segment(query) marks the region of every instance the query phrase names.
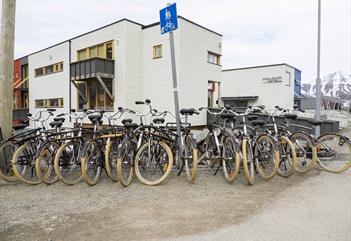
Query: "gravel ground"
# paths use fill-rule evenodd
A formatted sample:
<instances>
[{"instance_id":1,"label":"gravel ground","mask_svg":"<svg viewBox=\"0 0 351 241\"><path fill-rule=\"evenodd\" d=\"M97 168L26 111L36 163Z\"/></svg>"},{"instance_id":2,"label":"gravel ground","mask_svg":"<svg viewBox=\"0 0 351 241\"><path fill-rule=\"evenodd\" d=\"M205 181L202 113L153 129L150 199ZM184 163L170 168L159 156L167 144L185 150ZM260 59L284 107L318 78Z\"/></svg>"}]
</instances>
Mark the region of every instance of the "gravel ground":
<instances>
[{"instance_id":1,"label":"gravel ground","mask_svg":"<svg viewBox=\"0 0 351 241\"><path fill-rule=\"evenodd\" d=\"M178 177L174 174L162 185L155 187L144 186L136 181L128 188L123 188L117 183L113 183L105 177L96 187L89 187L83 183L70 187L59 183L49 186L44 185L32 186L21 184L10 184L0 181L0 240L79 240L223 240L351 240L351 171L336 175L316 170L303 176L295 175L287 179L276 177L268 182L260 179L252 186L247 185L242 176L232 185L227 184L220 175L214 176L204 170L194 185L189 185L184 176Z\"/></svg>"},{"instance_id":2,"label":"gravel ground","mask_svg":"<svg viewBox=\"0 0 351 241\"><path fill-rule=\"evenodd\" d=\"M35 186L7 183L0 180L0 241L10 240L19 241L25 240L32 241L50 240L54 241L127 240L152 240L157 241L166 240L183 241L206 240L235 241L298 240L321 241L328 240L351 241L351 170L340 174L332 174L316 169L305 175L294 175L287 179L277 176L268 182L258 178L253 186L247 186L242 175L234 184L227 184L221 175L214 176L206 170L202 170L195 184L190 185L182 174L179 178L173 173L164 184L154 187L145 186L136 181L130 186L124 189L119 183L113 183L105 177L95 187L90 187L83 183L70 187L59 183L49 186L43 184ZM346 132L350 136L351 132Z\"/></svg>"}]
</instances>

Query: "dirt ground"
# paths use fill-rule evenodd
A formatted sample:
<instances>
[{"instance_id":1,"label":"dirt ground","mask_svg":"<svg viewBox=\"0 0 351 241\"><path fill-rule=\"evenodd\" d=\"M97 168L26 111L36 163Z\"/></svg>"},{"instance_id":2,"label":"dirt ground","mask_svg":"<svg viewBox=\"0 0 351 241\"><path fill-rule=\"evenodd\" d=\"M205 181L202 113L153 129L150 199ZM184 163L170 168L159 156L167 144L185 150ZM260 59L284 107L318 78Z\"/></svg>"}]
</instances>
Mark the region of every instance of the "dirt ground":
<instances>
[{"instance_id":1,"label":"dirt ground","mask_svg":"<svg viewBox=\"0 0 351 241\"><path fill-rule=\"evenodd\" d=\"M305 240L351 240L351 171L337 175L315 170L304 176L295 175L287 179L276 177L268 182L260 179L252 186L247 186L242 175L234 184L227 184L221 175L214 176L204 169L195 184L189 184L183 176L178 177L174 174L162 185L155 187L144 186L136 180L126 189L104 177L96 187L90 187L83 183L70 187L59 183L49 186L43 185L31 186L23 184L11 184L0 181L0 240L56 240L172 240L257 240L290 240L292 233ZM323 231L315 229L314 221L323 226ZM316 239L308 238L317 231ZM328 201L321 204L317 203L324 199ZM290 232L280 232L286 229ZM294 230L288 228L296 226Z\"/></svg>"},{"instance_id":2,"label":"dirt ground","mask_svg":"<svg viewBox=\"0 0 351 241\"><path fill-rule=\"evenodd\" d=\"M96 186L90 187L83 183L70 187L59 183L49 186L43 184L35 186L7 183L0 180L0 241L14 240L43 241L137 240L212 241L255 240L260 241L283 240L294 240L325 241L323 240L351 241L351 170L340 174L332 174L316 169L305 175L294 175L287 179L277 176L268 182L258 178L253 186L248 186L241 174L234 184L226 183L220 172L215 177L208 170L201 170L195 184L189 184L184 176L177 177L174 172L161 186L151 187L143 185L136 180L129 187L124 188L118 183L113 183L104 176ZM349 137L351 132L346 130Z\"/></svg>"}]
</instances>

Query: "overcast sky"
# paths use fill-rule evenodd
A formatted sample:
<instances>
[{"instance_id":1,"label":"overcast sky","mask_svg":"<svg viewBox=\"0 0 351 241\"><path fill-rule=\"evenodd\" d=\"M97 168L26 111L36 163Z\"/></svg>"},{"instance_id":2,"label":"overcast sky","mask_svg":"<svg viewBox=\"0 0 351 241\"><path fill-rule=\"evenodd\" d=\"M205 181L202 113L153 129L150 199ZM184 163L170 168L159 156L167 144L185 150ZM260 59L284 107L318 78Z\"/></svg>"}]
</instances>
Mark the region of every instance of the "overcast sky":
<instances>
[{"instance_id":1,"label":"overcast sky","mask_svg":"<svg viewBox=\"0 0 351 241\"><path fill-rule=\"evenodd\" d=\"M317 12L317 0L209 0L177 0L178 14L215 31L223 34L223 56L222 63L224 69L286 62L301 70L303 82L307 82L315 79L316 73ZM167 1L153 0L17 0L17 8L15 54L16 59L20 57L80 34L123 18L127 18L146 25L158 21L158 11L166 5ZM351 74L351 0L322 0L322 52L321 71L323 75L340 70Z\"/></svg>"}]
</instances>

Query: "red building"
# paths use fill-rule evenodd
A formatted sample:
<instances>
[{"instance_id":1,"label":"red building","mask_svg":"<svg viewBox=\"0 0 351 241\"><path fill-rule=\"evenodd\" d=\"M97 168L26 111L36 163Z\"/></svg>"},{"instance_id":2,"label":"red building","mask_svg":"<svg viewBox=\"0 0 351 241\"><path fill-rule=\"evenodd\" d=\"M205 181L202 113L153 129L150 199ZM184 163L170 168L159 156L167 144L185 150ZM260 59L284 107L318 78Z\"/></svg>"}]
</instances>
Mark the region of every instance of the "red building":
<instances>
[{"instance_id":1,"label":"red building","mask_svg":"<svg viewBox=\"0 0 351 241\"><path fill-rule=\"evenodd\" d=\"M28 57L23 57L25 58L15 60L14 63L14 69L13 92L14 103L13 120L13 125L22 124L24 119L26 119L28 112L29 97L28 94Z\"/></svg>"}]
</instances>

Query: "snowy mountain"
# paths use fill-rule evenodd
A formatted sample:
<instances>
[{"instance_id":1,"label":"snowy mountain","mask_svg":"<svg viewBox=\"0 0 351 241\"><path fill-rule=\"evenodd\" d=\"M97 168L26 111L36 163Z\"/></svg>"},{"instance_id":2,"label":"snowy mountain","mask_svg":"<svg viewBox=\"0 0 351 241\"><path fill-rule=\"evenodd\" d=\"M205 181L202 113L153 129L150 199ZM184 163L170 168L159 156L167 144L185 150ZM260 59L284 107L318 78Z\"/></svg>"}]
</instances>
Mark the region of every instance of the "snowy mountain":
<instances>
[{"instance_id":1,"label":"snowy mountain","mask_svg":"<svg viewBox=\"0 0 351 241\"><path fill-rule=\"evenodd\" d=\"M351 101L351 75L339 71L330 74L324 77L321 81L321 86L322 94L326 96L329 96L342 99L342 100ZM312 83L308 83L302 84L302 94L306 95L315 96L316 92L316 89L315 82L310 82Z\"/></svg>"}]
</instances>

